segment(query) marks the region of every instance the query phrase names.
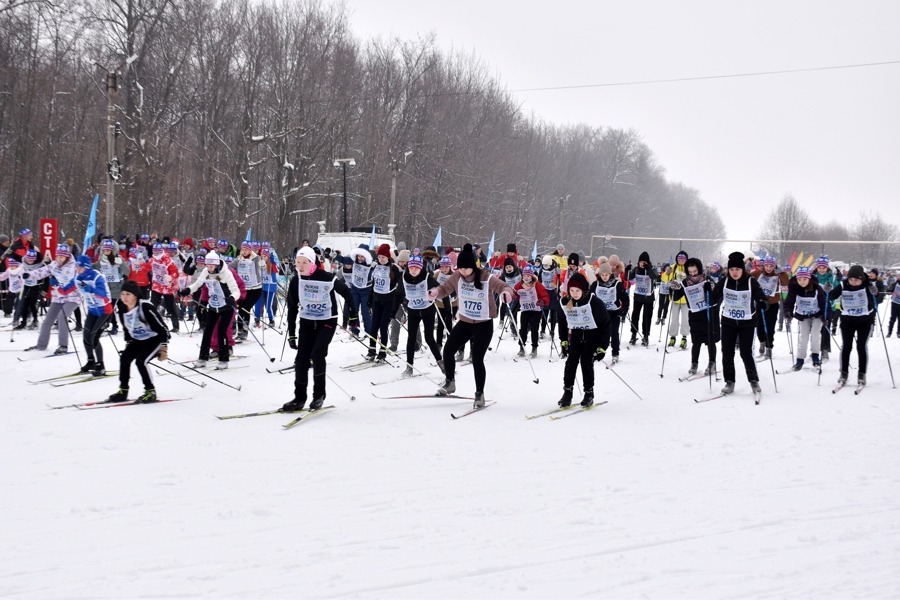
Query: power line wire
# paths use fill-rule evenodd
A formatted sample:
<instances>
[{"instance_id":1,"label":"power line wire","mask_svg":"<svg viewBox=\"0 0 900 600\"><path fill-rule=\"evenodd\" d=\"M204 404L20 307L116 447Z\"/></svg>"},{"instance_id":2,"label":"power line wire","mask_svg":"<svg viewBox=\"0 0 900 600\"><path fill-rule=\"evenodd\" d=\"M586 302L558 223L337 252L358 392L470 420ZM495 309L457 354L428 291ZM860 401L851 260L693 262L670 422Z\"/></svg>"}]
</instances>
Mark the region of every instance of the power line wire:
<instances>
[{"instance_id":1,"label":"power line wire","mask_svg":"<svg viewBox=\"0 0 900 600\"><path fill-rule=\"evenodd\" d=\"M530 88L510 90L512 92L527 92L594 88L639 85L662 83L680 82L706 80L747 77L833 70L880 66L900 64L900 60L891 61L820 67L744 73L717 75L678 78L609 83Z\"/></svg>"}]
</instances>

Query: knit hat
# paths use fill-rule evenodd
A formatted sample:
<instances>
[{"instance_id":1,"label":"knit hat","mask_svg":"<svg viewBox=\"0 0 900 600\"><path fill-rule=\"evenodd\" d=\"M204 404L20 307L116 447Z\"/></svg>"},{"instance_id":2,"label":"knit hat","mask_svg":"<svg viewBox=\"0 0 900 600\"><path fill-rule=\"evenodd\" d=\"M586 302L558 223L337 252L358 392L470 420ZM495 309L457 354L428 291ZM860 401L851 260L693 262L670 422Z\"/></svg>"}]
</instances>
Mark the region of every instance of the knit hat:
<instances>
[{"instance_id":1,"label":"knit hat","mask_svg":"<svg viewBox=\"0 0 900 600\"><path fill-rule=\"evenodd\" d=\"M620 260L618 256L614 254L609 256L609 262L610 266L614 269L620 264Z\"/></svg>"},{"instance_id":2,"label":"knit hat","mask_svg":"<svg viewBox=\"0 0 900 600\"><path fill-rule=\"evenodd\" d=\"M31 230L27 228L22 228L24 229L20 230L18 236L21 238L28 237L26 236L33 234L32 230Z\"/></svg>"},{"instance_id":3,"label":"knit hat","mask_svg":"<svg viewBox=\"0 0 900 600\"><path fill-rule=\"evenodd\" d=\"M157 242L152 245L152 251L154 254L158 252L162 252L163 250L163 245L159 242Z\"/></svg>"},{"instance_id":4,"label":"knit hat","mask_svg":"<svg viewBox=\"0 0 900 600\"><path fill-rule=\"evenodd\" d=\"M552 266L554 262L553 258L549 255L545 255L542 260L542 263L543 267L548 268L552 267Z\"/></svg>"},{"instance_id":5,"label":"knit hat","mask_svg":"<svg viewBox=\"0 0 900 600\"><path fill-rule=\"evenodd\" d=\"M142 241L149 241L150 237L149 234L143 233L145 234L141 234L140 239Z\"/></svg>"},{"instance_id":6,"label":"knit hat","mask_svg":"<svg viewBox=\"0 0 900 600\"><path fill-rule=\"evenodd\" d=\"M736 268L744 268L744 257L743 253L739 252L734 252L728 255L727 269Z\"/></svg>"},{"instance_id":7,"label":"knit hat","mask_svg":"<svg viewBox=\"0 0 900 600\"><path fill-rule=\"evenodd\" d=\"M452 262L450 258L450 257L445 255L445 256L440 259L439 264L440 267L452 267Z\"/></svg>"},{"instance_id":8,"label":"knit hat","mask_svg":"<svg viewBox=\"0 0 900 600\"><path fill-rule=\"evenodd\" d=\"M880 273L878 269L874 267L869 270L869 273L874 274L877 278L880 274Z\"/></svg>"},{"instance_id":9,"label":"knit hat","mask_svg":"<svg viewBox=\"0 0 900 600\"><path fill-rule=\"evenodd\" d=\"M16 260L11 257L7 259L7 266L12 269L13 268L20 266L20 263Z\"/></svg>"},{"instance_id":10,"label":"knit hat","mask_svg":"<svg viewBox=\"0 0 900 600\"><path fill-rule=\"evenodd\" d=\"M798 279L802 277L809 279L811 278L811 271L809 267L803 266L799 266L795 275Z\"/></svg>"},{"instance_id":11,"label":"knit hat","mask_svg":"<svg viewBox=\"0 0 900 600\"><path fill-rule=\"evenodd\" d=\"M852 265L848 271L847 276L848 279L853 278L864 280L867 278L864 268L860 265Z\"/></svg>"},{"instance_id":12,"label":"knit hat","mask_svg":"<svg viewBox=\"0 0 900 600\"><path fill-rule=\"evenodd\" d=\"M588 284L586 278L580 273L574 273L568 280L568 289L577 288L581 289L583 293L588 290Z\"/></svg>"},{"instance_id":13,"label":"knit hat","mask_svg":"<svg viewBox=\"0 0 900 600\"><path fill-rule=\"evenodd\" d=\"M420 269L423 268L424 263L421 256L411 256L408 261L408 268L416 267Z\"/></svg>"},{"instance_id":14,"label":"knit hat","mask_svg":"<svg viewBox=\"0 0 900 600\"><path fill-rule=\"evenodd\" d=\"M389 258L391 257L391 250L389 244L383 243L378 247L377 254L379 256L385 256Z\"/></svg>"},{"instance_id":15,"label":"knit hat","mask_svg":"<svg viewBox=\"0 0 900 600\"><path fill-rule=\"evenodd\" d=\"M234 260L233 257L225 255L222 259L226 265L230 265L233 261Z\"/></svg>"},{"instance_id":16,"label":"knit hat","mask_svg":"<svg viewBox=\"0 0 900 600\"><path fill-rule=\"evenodd\" d=\"M175 241L173 241L168 244L167 251L172 254L176 254L179 250L179 244Z\"/></svg>"},{"instance_id":17,"label":"knit hat","mask_svg":"<svg viewBox=\"0 0 900 600\"><path fill-rule=\"evenodd\" d=\"M775 267L777 266L777 262L775 257L770 255L764 258L762 262L763 262L763 265L769 265Z\"/></svg>"},{"instance_id":18,"label":"knit hat","mask_svg":"<svg viewBox=\"0 0 900 600\"><path fill-rule=\"evenodd\" d=\"M689 267L694 266L697 270L699 274L703 273L703 265L701 261L697 257L688 258L685 264L686 271Z\"/></svg>"},{"instance_id":19,"label":"knit hat","mask_svg":"<svg viewBox=\"0 0 900 600\"><path fill-rule=\"evenodd\" d=\"M527 264L523 267L522 271L522 275L523 277L526 275L533 277L534 275L534 271L533 267L529 264Z\"/></svg>"},{"instance_id":20,"label":"knit hat","mask_svg":"<svg viewBox=\"0 0 900 600\"><path fill-rule=\"evenodd\" d=\"M206 243L209 248L210 249L214 249L216 244L216 241L214 237L209 237L206 239Z\"/></svg>"},{"instance_id":21,"label":"knit hat","mask_svg":"<svg viewBox=\"0 0 900 600\"><path fill-rule=\"evenodd\" d=\"M241 244L241 249L251 249L252 251L252 247L251 242L244 240Z\"/></svg>"},{"instance_id":22,"label":"knit hat","mask_svg":"<svg viewBox=\"0 0 900 600\"><path fill-rule=\"evenodd\" d=\"M398 242L397 246L397 250L400 251L408 249L405 243L405 242L400 241L402 242Z\"/></svg>"},{"instance_id":23,"label":"knit hat","mask_svg":"<svg viewBox=\"0 0 900 600\"><path fill-rule=\"evenodd\" d=\"M76 260L76 265L83 268L90 269L92 264L91 258L86 255L79 255Z\"/></svg>"},{"instance_id":24,"label":"knit hat","mask_svg":"<svg viewBox=\"0 0 900 600\"><path fill-rule=\"evenodd\" d=\"M195 247L193 238L190 237L186 237L184 241L184 246L192 249Z\"/></svg>"},{"instance_id":25,"label":"knit hat","mask_svg":"<svg viewBox=\"0 0 900 600\"><path fill-rule=\"evenodd\" d=\"M683 258L686 261L688 258L688 253L682 250L676 254L676 261Z\"/></svg>"},{"instance_id":26,"label":"knit hat","mask_svg":"<svg viewBox=\"0 0 900 600\"><path fill-rule=\"evenodd\" d=\"M204 265L205 263L205 254L200 254L195 257L195 264L198 265Z\"/></svg>"},{"instance_id":27,"label":"knit hat","mask_svg":"<svg viewBox=\"0 0 900 600\"><path fill-rule=\"evenodd\" d=\"M711 264L711 268L713 268L717 270L721 270L721 266L720 262L716 261L715 261Z\"/></svg>"},{"instance_id":28,"label":"knit hat","mask_svg":"<svg viewBox=\"0 0 900 600\"><path fill-rule=\"evenodd\" d=\"M4 234L0 234L0 244L8 243L10 240L8 236Z\"/></svg>"},{"instance_id":29,"label":"knit hat","mask_svg":"<svg viewBox=\"0 0 900 600\"><path fill-rule=\"evenodd\" d=\"M33 249L29 249L25 255L25 261L32 263L36 261L40 257L37 251Z\"/></svg>"},{"instance_id":30,"label":"knit hat","mask_svg":"<svg viewBox=\"0 0 900 600\"><path fill-rule=\"evenodd\" d=\"M114 250L116 245L114 240L110 239L105 239L101 244L101 249L104 250Z\"/></svg>"},{"instance_id":31,"label":"knit hat","mask_svg":"<svg viewBox=\"0 0 900 600\"><path fill-rule=\"evenodd\" d=\"M815 263L815 267L817 268L821 266L823 266L827 268L830 266L829 263L829 258L826 256L822 256L818 257Z\"/></svg>"},{"instance_id":32,"label":"knit hat","mask_svg":"<svg viewBox=\"0 0 900 600\"><path fill-rule=\"evenodd\" d=\"M409 250L404 249L400 251L397 257L397 262L408 262L410 259L411 255Z\"/></svg>"},{"instance_id":33,"label":"knit hat","mask_svg":"<svg viewBox=\"0 0 900 600\"><path fill-rule=\"evenodd\" d=\"M506 256L503 264L504 268L507 266L516 266L516 262L515 261L512 257Z\"/></svg>"},{"instance_id":34,"label":"knit hat","mask_svg":"<svg viewBox=\"0 0 900 600\"><path fill-rule=\"evenodd\" d=\"M228 241L224 239L220 239L216 244L216 248L222 248L227 250L229 245Z\"/></svg>"},{"instance_id":35,"label":"knit hat","mask_svg":"<svg viewBox=\"0 0 900 600\"><path fill-rule=\"evenodd\" d=\"M56 255L58 256L71 257L71 252L67 244L58 244L56 251Z\"/></svg>"},{"instance_id":36,"label":"knit hat","mask_svg":"<svg viewBox=\"0 0 900 600\"><path fill-rule=\"evenodd\" d=\"M475 256L471 244L468 243L464 245L457 258L457 268L461 269L464 268L469 268L473 269L477 267Z\"/></svg>"},{"instance_id":37,"label":"knit hat","mask_svg":"<svg viewBox=\"0 0 900 600\"><path fill-rule=\"evenodd\" d=\"M205 258L205 265L210 266L218 265L222 262L219 256L215 251L210 251Z\"/></svg>"},{"instance_id":38,"label":"knit hat","mask_svg":"<svg viewBox=\"0 0 900 600\"><path fill-rule=\"evenodd\" d=\"M121 292L127 292L135 296L139 299L141 298L140 288L136 281L132 280L127 280L121 283Z\"/></svg>"},{"instance_id":39,"label":"knit hat","mask_svg":"<svg viewBox=\"0 0 900 600\"><path fill-rule=\"evenodd\" d=\"M612 268L608 261L599 264L598 270L598 274L612 274Z\"/></svg>"},{"instance_id":40,"label":"knit hat","mask_svg":"<svg viewBox=\"0 0 900 600\"><path fill-rule=\"evenodd\" d=\"M259 241L252 241L250 244L251 250L257 253L259 253L260 248L261 250L261 245Z\"/></svg>"},{"instance_id":41,"label":"knit hat","mask_svg":"<svg viewBox=\"0 0 900 600\"><path fill-rule=\"evenodd\" d=\"M316 263L316 255L313 249L308 246L306 246L299 249L296 256L298 257L302 256L306 258L312 263Z\"/></svg>"},{"instance_id":42,"label":"knit hat","mask_svg":"<svg viewBox=\"0 0 900 600\"><path fill-rule=\"evenodd\" d=\"M579 255L576 253L571 253L568 258L568 260L567 264L570 266L575 265L573 266L578 266L579 264Z\"/></svg>"},{"instance_id":43,"label":"knit hat","mask_svg":"<svg viewBox=\"0 0 900 600\"><path fill-rule=\"evenodd\" d=\"M135 247L130 248L130 249L128 253L130 257L136 257L138 254L138 249Z\"/></svg>"},{"instance_id":44,"label":"knit hat","mask_svg":"<svg viewBox=\"0 0 900 600\"><path fill-rule=\"evenodd\" d=\"M599 256L595 262L595 266L599 266L610 261L609 260L606 256Z\"/></svg>"},{"instance_id":45,"label":"knit hat","mask_svg":"<svg viewBox=\"0 0 900 600\"><path fill-rule=\"evenodd\" d=\"M517 248L515 243L508 243L506 252L508 253L513 252L513 253L517 252Z\"/></svg>"},{"instance_id":46,"label":"knit hat","mask_svg":"<svg viewBox=\"0 0 900 600\"><path fill-rule=\"evenodd\" d=\"M647 251L643 251L639 256L638 262L643 262L650 263L650 256L648 252Z\"/></svg>"}]
</instances>

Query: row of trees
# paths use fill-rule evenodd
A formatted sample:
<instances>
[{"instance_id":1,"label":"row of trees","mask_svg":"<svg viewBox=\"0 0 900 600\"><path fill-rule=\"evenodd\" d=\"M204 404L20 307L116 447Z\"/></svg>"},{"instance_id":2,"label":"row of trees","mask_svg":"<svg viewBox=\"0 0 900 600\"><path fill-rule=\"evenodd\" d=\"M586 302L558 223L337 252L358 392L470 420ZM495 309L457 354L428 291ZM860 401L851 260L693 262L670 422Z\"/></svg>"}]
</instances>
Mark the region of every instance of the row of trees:
<instances>
[{"instance_id":1,"label":"row of trees","mask_svg":"<svg viewBox=\"0 0 900 600\"><path fill-rule=\"evenodd\" d=\"M849 242L845 244L829 244L825 243L807 244L794 242L763 244L765 251L785 260L794 252L801 252L818 254L824 250L831 258L845 262L858 262L868 266L889 266L900 262L900 232L896 226L884 220L879 213L862 211L856 219L844 222L835 220L822 224L815 221L793 196L787 194L766 218L758 234L760 239L785 240L815 240ZM851 243L861 241L897 242L897 244L871 244Z\"/></svg>"},{"instance_id":2,"label":"row of trees","mask_svg":"<svg viewBox=\"0 0 900 600\"><path fill-rule=\"evenodd\" d=\"M326 220L328 231L341 230L342 173L332 165L335 158L355 158L347 183L350 225L388 225L392 168L397 165L397 237L414 245L427 245L441 225L446 242L487 241L496 229L498 242L515 241L529 250L535 238L544 252L563 240L569 249L588 252L591 234L723 238L726 231L716 210L702 200L696 190L670 181L637 131L608 128L553 125L523 111L517 101L475 56L439 52L430 36L413 41L355 39L343 6L304 0L267 3L248 0L18 0L0 13L0 231L35 226L39 217L56 217L69 235L83 231L92 195L105 196L106 170L104 68L120 68L118 106L122 130L116 149L124 170L117 186L116 233L157 230L164 234L241 238L250 226L258 236L288 247L315 233L317 221ZM649 246L619 244L615 251L628 258ZM711 257L719 248L694 248Z\"/></svg>"}]
</instances>

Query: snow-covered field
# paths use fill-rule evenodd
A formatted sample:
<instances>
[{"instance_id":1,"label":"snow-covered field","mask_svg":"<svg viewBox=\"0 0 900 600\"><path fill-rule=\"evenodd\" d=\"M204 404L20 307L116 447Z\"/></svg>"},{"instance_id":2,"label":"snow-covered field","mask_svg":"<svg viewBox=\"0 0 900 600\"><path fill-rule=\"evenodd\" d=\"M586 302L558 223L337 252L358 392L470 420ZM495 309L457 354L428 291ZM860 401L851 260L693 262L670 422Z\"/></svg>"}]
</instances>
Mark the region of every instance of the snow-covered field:
<instances>
[{"instance_id":1,"label":"snow-covered field","mask_svg":"<svg viewBox=\"0 0 900 600\"><path fill-rule=\"evenodd\" d=\"M856 397L851 386L833 396L838 360L826 364L821 387L810 370L779 376L776 394L768 362L759 365L764 395L755 407L740 366L736 395L698 405L692 399L710 396L708 381L678 383L688 368L689 352L669 354L663 379L660 348L623 350L618 372L644 399L640 400L601 365L597 371L598 398L609 404L562 420L523 418L554 407L561 393L562 362L548 362L549 343L541 344L537 386L526 362L513 362L516 346L505 340L488 362L487 398L498 404L456 422L449 416L467 409L469 402L447 399L380 400L371 395L430 393L437 387L423 378L373 388L369 383L394 378L401 372L388 366L349 374L337 367L359 361L361 347L340 333L330 348L329 374L357 398L353 402L329 381L328 403L338 408L285 431L286 415L220 421L213 417L275 408L292 397L293 375L266 374L269 363L253 340L236 348L250 366L220 375L241 392L211 382L202 390L170 375L156 379L160 397L192 397L183 402L96 410L47 410L47 405L103 399L117 388L116 378L58 388L26 382L78 370L75 355L20 363L9 349L32 345L37 332L22 332L12 344L0 333L4 408L0 426L0 597L59 598L193 597L396 597L898 598L900 590L900 394L891 385L881 337L872 340L868 387ZM174 338L169 355L178 361L197 357L199 336ZM791 366L784 333L776 337L776 369ZM459 395L474 393L471 365L458 373ZM268 332L266 349L280 357L281 338ZM900 340L892 338L887 348L900 357ZM136 370L132 378L132 397L141 389ZM427 367L430 378L441 381L436 368Z\"/></svg>"}]
</instances>

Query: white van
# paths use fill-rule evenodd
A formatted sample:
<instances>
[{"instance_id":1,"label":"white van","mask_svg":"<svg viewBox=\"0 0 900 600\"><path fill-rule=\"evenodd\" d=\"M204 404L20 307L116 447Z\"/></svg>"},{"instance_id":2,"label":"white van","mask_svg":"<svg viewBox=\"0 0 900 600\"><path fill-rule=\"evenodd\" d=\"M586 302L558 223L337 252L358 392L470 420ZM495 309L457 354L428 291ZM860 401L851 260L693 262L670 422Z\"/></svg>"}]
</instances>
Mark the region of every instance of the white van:
<instances>
[{"instance_id":1,"label":"white van","mask_svg":"<svg viewBox=\"0 0 900 600\"><path fill-rule=\"evenodd\" d=\"M371 226L366 232L364 227L354 228L349 232L325 232L324 221L319 221L318 225L320 230L315 244L323 249L330 248L334 251L340 251L343 256L348 256L351 249L357 248L362 244L370 245L371 237ZM369 248L374 254L381 244L388 244L393 252L396 247L393 236L382 234L380 228L376 227L375 246Z\"/></svg>"}]
</instances>

